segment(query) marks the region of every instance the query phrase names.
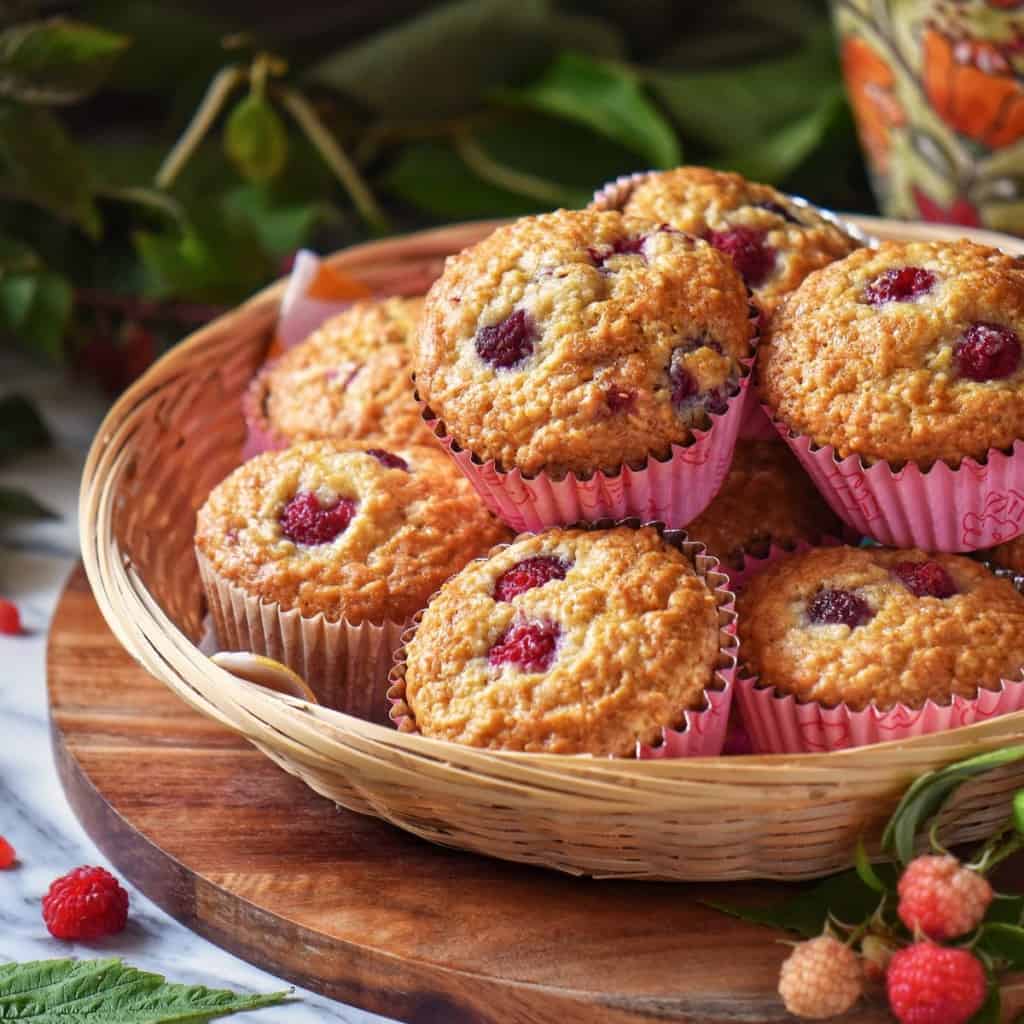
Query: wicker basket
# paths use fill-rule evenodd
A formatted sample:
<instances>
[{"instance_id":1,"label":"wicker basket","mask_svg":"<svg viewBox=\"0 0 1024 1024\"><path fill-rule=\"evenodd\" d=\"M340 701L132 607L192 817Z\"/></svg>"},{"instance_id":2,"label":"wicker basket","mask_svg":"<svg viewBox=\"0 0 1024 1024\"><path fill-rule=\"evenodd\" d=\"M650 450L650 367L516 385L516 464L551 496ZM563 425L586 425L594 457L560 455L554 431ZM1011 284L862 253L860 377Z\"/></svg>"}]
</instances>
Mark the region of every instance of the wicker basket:
<instances>
[{"instance_id":1,"label":"wicker basket","mask_svg":"<svg viewBox=\"0 0 1024 1024\"><path fill-rule=\"evenodd\" d=\"M860 833L872 843L905 787L916 775L976 753L1024 741L1024 711L944 734L834 754L637 761L483 751L397 732L241 681L211 662L195 648L205 609L192 547L195 511L215 484L236 465L245 435L239 398L269 344L282 289L278 283L193 336L162 359L116 403L97 436L84 473L80 512L84 561L97 601L118 639L142 665L194 707L245 736L275 762L324 796L354 811L378 816L433 842L574 873L643 879L723 880L755 877L797 879L823 875L846 866ZM480 222L362 246L334 256L331 265L357 276L381 293L419 294L440 271L445 256L485 236L495 225ZM965 840L986 835L1007 815L1010 794L1024 783L1024 767L1010 767L963 788L947 813L949 839ZM878 237L945 238L959 230L865 219L861 226ZM1024 242L975 231L972 236L1024 253Z\"/></svg>"}]
</instances>

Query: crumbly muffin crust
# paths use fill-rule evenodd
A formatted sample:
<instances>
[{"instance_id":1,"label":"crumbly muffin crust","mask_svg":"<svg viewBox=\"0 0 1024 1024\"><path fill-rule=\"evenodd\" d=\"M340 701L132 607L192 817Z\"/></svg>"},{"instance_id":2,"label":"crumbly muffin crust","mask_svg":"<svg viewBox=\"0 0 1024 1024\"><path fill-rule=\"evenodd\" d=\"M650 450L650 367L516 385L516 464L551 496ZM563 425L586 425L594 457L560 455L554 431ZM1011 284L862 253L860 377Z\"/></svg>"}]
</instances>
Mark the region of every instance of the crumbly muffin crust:
<instances>
[{"instance_id":1,"label":"crumbly muffin crust","mask_svg":"<svg viewBox=\"0 0 1024 1024\"><path fill-rule=\"evenodd\" d=\"M867 461L916 462L924 468L940 459L955 467L966 457L983 460L990 449L1006 449L1024 435L1024 361L1007 377L985 380L970 379L958 365L957 349L974 325L997 325L1024 337L1024 265L998 250L963 240L953 243L885 243L876 250L864 249L809 276L777 315L757 357L760 394L784 422L819 445L834 445L841 458L855 453ZM918 268L934 279L928 288L908 301L868 301L877 281L907 268Z\"/></svg>"},{"instance_id":2,"label":"crumbly muffin crust","mask_svg":"<svg viewBox=\"0 0 1024 1024\"><path fill-rule=\"evenodd\" d=\"M780 441L739 441L728 476L711 505L686 527L689 537L704 544L709 553L731 568L742 569L745 554L766 557L772 543L788 548L800 540L813 543L825 536L841 536L841 524L786 445Z\"/></svg>"},{"instance_id":3,"label":"crumbly muffin crust","mask_svg":"<svg viewBox=\"0 0 1024 1024\"><path fill-rule=\"evenodd\" d=\"M859 243L813 210L794 205L786 195L769 186L749 181L737 173L717 171L702 167L684 167L648 175L635 186L621 210L625 215L656 224L666 223L702 238L741 227L760 233L763 244L775 253L775 261L765 268L763 280L749 282L757 304L769 318L781 302L811 272L853 252Z\"/></svg>"},{"instance_id":4,"label":"crumbly muffin crust","mask_svg":"<svg viewBox=\"0 0 1024 1024\"><path fill-rule=\"evenodd\" d=\"M947 705L953 695L974 699L980 688L997 689L1001 679L1018 679L1024 662L1024 599L1007 580L998 579L981 564L962 556L869 548L820 548L781 560L754 578L739 599L739 633L743 660L762 682L805 702L816 701L828 706L845 704L856 711L873 704L882 710L900 704L918 708L928 700ZM865 603L870 619L853 627L841 622L812 622L807 609L819 594L827 590L845 592ZM957 592L948 597L918 596L895 572L898 564L936 562L954 583Z\"/></svg>"},{"instance_id":5,"label":"crumbly muffin crust","mask_svg":"<svg viewBox=\"0 0 1024 1024\"><path fill-rule=\"evenodd\" d=\"M419 610L442 582L470 560L511 535L484 507L472 487L437 447L411 446L391 449L410 469L388 468L358 443L314 441L259 455L239 467L213 490L197 515L196 549L221 577L266 602L278 604L283 611L297 608L306 616L323 613L329 621L401 621ZM325 507L345 498L356 503L352 521L331 542L306 545L286 537L281 520L287 503L297 495L312 493Z\"/></svg>"},{"instance_id":6,"label":"crumbly muffin crust","mask_svg":"<svg viewBox=\"0 0 1024 1024\"><path fill-rule=\"evenodd\" d=\"M657 743L663 727L680 727L684 710L701 708L719 659L720 637L716 596L682 553L662 540L653 528L619 528L598 531L555 529L522 538L484 560L471 563L443 586L430 604L406 652L406 700L423 735L493 749L630 756L638 742ZM560 631L555 657L547 671L528 671L511 664L491 665L488 654L513 622L554 622ZM564 575L505 600L496 600L495 589L503 573L526 560L539 557L558 558L568 567Z\"/></svg>"},{"instance_id":7,"label":"crumbly muffin crust","mask_svg":"<svg viewBox=\"0 0 1024 1024\"><path fill-rule=\"evenodd\" d=\"M689 441L692 428L709 426L708 411L724 411L726 399L737 392L742 360L750 356L752 330L746 289L730 261L705 243L677 231L635 224L615 212L562 211L516 221L446 261L444 273L427 294L417 353L416 382L420 394L459 444L481 458L527 474L608 471L670 454L671 446Z\"/></svg>"},{"instance_id":8,"label":"crumbly muffin crust","mask_svg":"<svg viewBox=\"0 0 1024 1024\"><path fill-rule=\"evenodd\" d=\"M328 320L304 342L289 350L258 376L250 402L259 418L272 433L292 443L316 439L358 439L376 437L390 444L430 444L430 430L424 425L411 388L412 348L423 299L393 297L359 302Z\"/></svg>"}]
</instances>

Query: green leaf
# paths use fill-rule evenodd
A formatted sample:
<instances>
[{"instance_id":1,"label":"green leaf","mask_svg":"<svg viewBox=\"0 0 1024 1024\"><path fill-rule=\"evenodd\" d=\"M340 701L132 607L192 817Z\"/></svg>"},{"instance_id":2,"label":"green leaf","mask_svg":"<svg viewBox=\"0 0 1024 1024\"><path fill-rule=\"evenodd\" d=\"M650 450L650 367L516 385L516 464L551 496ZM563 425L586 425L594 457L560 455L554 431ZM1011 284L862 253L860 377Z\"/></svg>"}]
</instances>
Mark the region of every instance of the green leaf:
<instances>
[{"instance_id":1,"label":"green leaf","mask_svg":"<svg viewBox=\"0 0 1024 1024\"><path fill-rule=\"evenodd\" d=\"M42 263L38 254L35 250L20 240L7 235L0 235L0 274L21 273L30 273L42 269Z\"/></svg>"},{"instance_id":2,"label":"green leaf","mask_svg":"<svg viewBox=\"0 0 1024 1024\"><path fill-rule=\"evenodd\" d=\"M260 186L250 185L236 187L225 194L223 204L226 215L245 224L256 233L265 252L277 258L283 258L308 243L313 231L318 224L336 214L327 204L322 202L286 203L278 202L269 190Z\"/></svg>"},{"instance_id":3,"label":"green leaf","mask_svg":"<svg viewBox=\"0 0 1024 1024\"><path fill-rule=\"evenodd\" d=\"M929 819L940 812L947 800L961 784L986 772L1024 759L1024 746L1018 745L976 756L918 777L907 790L887 825L883 837L883 847L895 855L900 863L905 864L914 856L914 838Z\"/></svg>"},{"instance_id":4,"label":"green leaf","mask_svg":"<svg viewBox=\"0 0 1024 1024\"><path fill-rule=\"evenodd\" d=\"M54 362L62 361L64 354L63 341L71 317L73 294L70 282L63 276L54 272L47 271L33 274L10 274L0 277L0 332L13 337L23 348L43 354Z\"/></svg>"},{"instance_id":5,"label":"green leaf","mask_svg":"<svg viewBox=\"0 0 1024 1024\"><path fill-rule=\"evenodd\" d=\"M848 870L801 889L791 898L765 906L741 906L705 900L708 906L745 921L795 932L806 939L821 934L829 915L847 924L861 923L876 911L880 902L878 892L863 882L856 870ZM895 874L889 865L879 869L886 880L882 885L891 887L895 882Z\"/></svg>"},{"instance_id":6,"label":"green leaf","mask_svg":"<svg viewBox=\"0 0 1024 1024\"><path fill-rule=\"evenodd\" d=\"M64 104L76 102L91 94L105 78L119 54L130 44L128 38L89 25L61 18L30 22L9 27L0 34L0 96L37 104Z\"/></svg>"},{"instance_id":7,"label":"green leaf","mask_svg":"<svg viewBox=\"0 0 1024 1024\"><path fill-rule=\"evenodd\" d=\"M523 88L501 90L498 95L504 101L576 121L621 144L641 156L653 167L666 168L677 165L681 160L681 151L673 129L646 95L636 73L625 67L600 61L579 53L567 53L560 56L536 82Z\"/></svg>"},{"instance_id":8,"label":"green leaf","mask_svg":"<svg viewBox=\"0 0 1024 1024\"><path fill-rule=\"evenodd\" d=\"M985 916L986 923L998 923L1016 925L1024 924L1024 896L1013 896L996 893Z\"/></svg>"},{"instance_id":9,"label":"green leaf","mask_svg":"<svg viewBox=\"0 0 1024 1024\"><path fill-rule=\"evenodd\" d=\"M1015 794L1012 805L1012 812L1014 827L1018 833L1024 835L1024 790L1020 790Z\"/></svg>"},{"instance_id":10,"label":"green leaf","mask_svg":"<svg viewBox=\"0 0 1024 1024\"><path fill-rule=\"evenodd\" d=\"M1019 970L1024 968L1024 928L1016 925L1001 923L985 923L980 930L977 942L978 949L1005 963L1007 969Z\"/></svg>"},{"instance_id":11,"label":"green leaf","mask_svg":"<svg viewBox=\"0 0 1024 1024\"><path fill-rule=\"evenodd\" d=\"M84 156L52 113L4 101L0 106L0 194L30 202L76 224L93 237L98 236L102 226L93 200L91 172Z\"/></svg>"},{"instance_id":12,"label":"green leaf","mask_svg":"<svg viewBox=\"0 0 1024 1024\"><path fill-rule=\"evenodd\" d=\"M265 97L252 92L237 104L226 121L224 141L226 153L244 177L250 181L260 183L269 181L278 175L287 161L288 147L288 135L283 121Z\"/></svg>"},{"instance_id":13,"label":"green leaf","mask_svg":"<svg viewBox=\"0 0 1024 1024\"><path fill-rule=\"evenodd\" d=\"M886 893L886 887L868 858L862 837L859 836L855 851L855 869L861 881L870 888L881 894Z\"/></svg>"},{"instance_id":14,"label":"green leaf","mask_svg":"<svg viewBox=\"0 0 1024 1024\"><path fill-rule=\"evenodd\" d=\"M27 493L0 486L0 522L10 519L56 519L60 518L58 514L38 501Z\"/></svg>"},{"instance_id":15,"label":"green leaf","mask_svg":"<svg viewBox=\"0 0 1024 1024\"><path fill-rule=\"evenodd\" d=\"M51 435L35 406L28 398L19 394L11 394L0 398L0 461L36 448L48 447L52 442Z\"/></svg>"},{"instance_id":16,"label":"green leaf","mask_svg":"<svg viewBox=\"0 0 1024 1024\"><path fill-rule=\"evenodd\" d=\"M168 983L162 976L138 970L117 959L78 961L64 959L0 965L0 1019L33 1021L37 1024L167 1024L190 1021L196 1022L278 1004L286 998L286 992L252 996L222 990Z\"/></svg>"}]
</instances>

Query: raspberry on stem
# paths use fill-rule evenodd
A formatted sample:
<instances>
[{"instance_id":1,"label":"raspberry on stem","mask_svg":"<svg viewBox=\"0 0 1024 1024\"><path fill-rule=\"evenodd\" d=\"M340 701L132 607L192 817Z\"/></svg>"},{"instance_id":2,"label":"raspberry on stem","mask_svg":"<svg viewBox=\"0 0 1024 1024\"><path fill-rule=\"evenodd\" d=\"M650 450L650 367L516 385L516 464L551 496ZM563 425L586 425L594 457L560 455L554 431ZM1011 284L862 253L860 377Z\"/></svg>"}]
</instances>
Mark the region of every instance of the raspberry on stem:
<instances>
[{"instance_id":1,"label":"raspberry on stem","mask_svg":"<svg viewBox=\"0 0 1024 1024\"><path fill-rule=\"evenodd\" d=\"M797 944L781 967L778 990L788 1012L798 1017L820 1020L843 1014L857 1002L863 992L863 974L859 958L846 944L829 935L822 935L814 939Z\"/></svg>"},{"instance_id":2,"label":"raspberry on stem","mask_svg":"<svg viewBox=\"0 0 1024 1024\"><path fill-rule=\"evenodd\" d=\"M965 1024L981 1007L986 997L987 981L982 964L973 954L964 949L939 946L927 941L916 943L893 954L887 974L887 994L892 1011L901 1024Z\"/></svg>"},{"instance_id":3,"label":"raspberry on stem","mask_svg":"<svg viewBox=\"0 0 1024 1024\"><path fill-rule=\"evenodd\" d=\"M981 874L962 866L952 855L925 855L916 858L908 865L898 883L898 915L912 933L921 934L938 941L958 938L974 930L982 921L993 897L991 886Z\"/></svg>"}]
</instances>

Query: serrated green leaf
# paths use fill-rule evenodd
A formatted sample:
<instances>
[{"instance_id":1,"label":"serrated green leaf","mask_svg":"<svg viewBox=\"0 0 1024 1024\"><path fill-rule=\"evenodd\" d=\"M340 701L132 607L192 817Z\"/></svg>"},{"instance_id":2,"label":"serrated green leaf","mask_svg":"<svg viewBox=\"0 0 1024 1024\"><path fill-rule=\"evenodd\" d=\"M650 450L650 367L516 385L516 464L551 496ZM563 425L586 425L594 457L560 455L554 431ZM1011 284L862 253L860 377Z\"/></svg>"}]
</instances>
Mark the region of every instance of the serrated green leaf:
<instances>
[{"instance_id":1,"label":"serrated green leaf","mask_svg":"<svg viewBox=\"0 0 1024 1024\"><path fill-rule=\"evenodd\" d=\"M0 1019L46 1024L169 1024L173 1022L199 1022L278 1004L288 996L286 992L252 996L240 995L230 991L168 983L162 976L138 970L116 959L84 961L66 959L9 964L0 967Z\"/></svg>"},{"instance_id":2,"label":"serrated green leaf","mask_svg":"<svg viewBox=\"0 0 1024 1024\"><path fill-rule=\"evenodd\" d=\"M1007 968L1017 970L1024 969L1024 928L1017 925L1001 923L985 923L980 930L977 942L978 949L1003 962Z\"/></svg>"},{"instance_id":3,"label":"serrated green leaf","mask_svg":"<svg viewBox=\"0 0 1024 1024\"><path fill-rule=\"evenodd\" d=\"M101 226L93 198L91 171L84 156L56 118L49 112L10 102L0 102L0 194L30 202L76 224L92 236L98 236Z\"/></svg>"},{"instance_id":4,"label":"serrated green leaf","mask_svg":"<svg viewBox=\"0 0 1024 1024\"><path fill-rule=\"evenodd\" d=\"M71 317L73 293L70 283L64 276L53 272L45 271L40 273L26 274L16 273L0 276L0 332L14 338L23 348L43 355L55 362L63 361L64 354L63 340Z\"/></svg>"},{"instance_id":5,"label":"serrated green leaf","mask_svg":"<svg viewBox=\"0 0 1024 1024\"><path fill-rule=\"evenodd\" d=\"M896 856L900 863L905 864L913 857L915 837L929 819L938 814L948 799L961 784L981 774L1024 759L1024 746L1018 745L976 756L921 776L914 781L905 793L886 827L883 837L883 847Z\"/></svg>"},{"instance_id":6,"label":"serrated green leaf","mask_svg":"<svg viewBox=\"0 0 1024 1024\"><path fill-rule=\"evenodd\" d=\"M600 61L579 53L567 53L560 55L536 82L518 89L503 89L498 94L503 101L579 122L635 152L654 168L667 168L677 165L682 159L680 147L673 129L646 95L637 74L627 67Z\"/></svg>"},{"instance_id":7,"label":"serrated green leaf","mask_svg":"<svg viewBox=\"0 0 1024 1024\"><path fill-rule=\"evenodd\" d=\"M244 178L252 182L263 183L277 177L287 161L288 147L288 133L281 118L266 98L251 92L235 106L226 120L224 139L225 151Z\"/></svg>"},{"instance_id":8,"label":"serrated green leaf","mask_svg":"<svg viewBox=\"0 0 1024 1024\"><path fill-rule=\"evenodd\" d=\"M37 104L67 104L83 99L94 91L105 78L118 56L129 44L128 38L86 24L61 18L16 24L0 32L0 96Z\"/></svg>"},{"instance_id":9,"label":"serrated green leaf","mask_svg":"<svg viewBox=\"0 0 1024 1024\"><path fill-rule=\"evenodd\" d=\"M11 519L56 519L60 518L57 513L37 500L28 493L0 486L0 521Z\"/></svg>"},{"instance_id":10,"label":"serrated green leaf","mask_svg":"<svg viewBox=\"0 0 1024 1024\"><path fill-rule=\"evenodd\" d=\"M0 461L27 451L48 446L52 441L50 433L34 404L25 396L18 394L11 394L0 398Z\"/></svg>"},{"instance_id":11,"label":"serrated green leaf","mask_svg":"<svg viewBox=\"0 0 1024 1024\"><path fill-rule=\"evenodd\" d=\"M886 893L886 887L868 858L862 837L859 837L855 850L855 869L861 881L868 887L881 894Z\"/></svg>"}]
</instances>

